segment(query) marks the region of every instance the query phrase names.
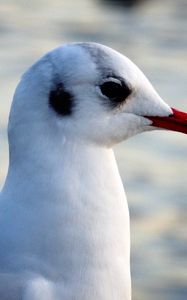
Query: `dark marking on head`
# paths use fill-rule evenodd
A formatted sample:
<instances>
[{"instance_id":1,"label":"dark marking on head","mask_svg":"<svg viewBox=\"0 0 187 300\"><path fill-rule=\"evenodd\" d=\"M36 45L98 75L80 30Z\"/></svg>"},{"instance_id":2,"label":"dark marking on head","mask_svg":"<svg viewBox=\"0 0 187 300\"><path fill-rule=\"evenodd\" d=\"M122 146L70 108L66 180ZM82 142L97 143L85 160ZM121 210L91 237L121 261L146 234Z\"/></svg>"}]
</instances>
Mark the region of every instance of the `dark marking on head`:
<instances>
[{"instance_id":1,"label":"dark marking on head","mask_svg":"<svg viewBox=\"0 0 187 300\"><path fill-rule=\"evenodd\" d=\"M114 64L110 64L111 58L111 54L105 46L93 43L82 43L81 46L82 47L86 50L87 50L90 56L95 63L96 67L97 68L100 75L100 79L102 80L102 84L99 85L100 90L103 95L108 98L106 102L106 98L104 103L112 108L115 108L123 104L133 91L132 87L129 83L125 81L125 79L118 75L118 69L117 71Z\"/></svg>"},{"instance_id":2,"label":"dark marking on head","mask_svg":"<svg viewBox=\"0 0 187 300\"><path fill-rule=\"evenodd\" d=\"M52 107L57 114L63 116L67 116L72 114L73 102L73 97L70 92L64 89L64 85L61 83L59 83L50 91L49 96L49 103L50 107Z\"/></svg>"},{"instance_id":3,"label":"dark marking on head","mask_svg":"<svg viewBox=\"0 0 187 300\"><path fill-rule=\"evenodd\" d=\"M110 60L110 56L108 52L106 50L104 46L96 43L90 43L85 42L80 44L82 48L84 48L89 54L91 58L92 59L101 75L101 77L104 77L108 75L113 72L112 71L111 69L109 66L108 67L106 62L109 60Z\"/></svg>"}]
</instances>

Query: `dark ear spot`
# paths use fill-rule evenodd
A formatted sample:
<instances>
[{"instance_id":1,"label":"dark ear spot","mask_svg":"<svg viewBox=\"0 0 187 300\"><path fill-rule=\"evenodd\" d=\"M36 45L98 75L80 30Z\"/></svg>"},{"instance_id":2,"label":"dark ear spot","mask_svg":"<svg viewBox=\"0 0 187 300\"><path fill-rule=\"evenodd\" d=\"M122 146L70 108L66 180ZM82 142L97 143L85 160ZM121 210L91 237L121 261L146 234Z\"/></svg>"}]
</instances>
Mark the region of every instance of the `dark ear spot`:
<instances>
[{"instance_id":1,"label":"dark ear spot","mask_svg":"<svg viewBox=\"0 0 187 300\"><path fill-rule=\"evenodd\" d=\"M58 83L55 88L50 91L49 98L49 103L50 107L54 109L54 110L58 115L65 116L69 115L72 113L73 101L73 97L69 92L65 90L63 85L62 83Z\"/></svg>"}]
</instances>

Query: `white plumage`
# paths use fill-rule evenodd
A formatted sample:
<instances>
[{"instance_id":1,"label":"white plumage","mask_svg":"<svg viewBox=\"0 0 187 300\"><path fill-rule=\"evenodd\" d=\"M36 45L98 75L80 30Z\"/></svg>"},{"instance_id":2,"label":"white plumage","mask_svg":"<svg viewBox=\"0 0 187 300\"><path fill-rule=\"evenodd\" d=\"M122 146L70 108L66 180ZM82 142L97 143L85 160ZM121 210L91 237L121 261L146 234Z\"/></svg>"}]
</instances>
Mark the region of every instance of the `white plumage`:
<instances>
[{"instance_id":1,"label":"white plumage","mask_svg":"<svg viewBox=\"0 0 187 300\"><path fill-rule=\"evenodd\" d=\"M167 117L172 114L172 109L163 102L140 70L128 59L115 51L104 46L92 43L80 43L62 46L48 53L25 73L15 93L9 121L10 164L6 181L0 196L0 300L131 300L130 264L129 260L130 250L129 216L128 207L122 184L113 153L112 146L137 133L153 129L151 120L143 116L154 116ZM130 95L123 101L115 104L116 98L111 99L102 93L101 86L106 82L116 82L117 94L122 81L129 87ZM61 94L67 97L66 107L63 97L59 100ZM57 103L53 104L54 96ZM52 99L49 103L50 94Z\"/></svg>"}]
</instances>

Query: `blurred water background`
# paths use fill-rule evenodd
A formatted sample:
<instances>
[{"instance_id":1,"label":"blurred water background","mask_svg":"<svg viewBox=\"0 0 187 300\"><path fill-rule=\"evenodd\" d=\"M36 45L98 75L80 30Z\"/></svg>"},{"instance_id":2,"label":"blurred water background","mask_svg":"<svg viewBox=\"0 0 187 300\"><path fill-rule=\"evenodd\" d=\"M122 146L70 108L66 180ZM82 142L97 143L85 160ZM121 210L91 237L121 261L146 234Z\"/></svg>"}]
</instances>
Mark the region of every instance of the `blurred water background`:
<instances>
[{"instance_id":1,"label":"blurred water background","mask_svg":"<svg viewBox=\"0 0 187 300\"><path fill-rule=\"evenodd\" d=\"M8 161L8 150L6 133L8 116L14 90L21 75L26 68L47 51L62 43L77 41L93 41L105 44L127 55L142 69L165 100L172 106L187 110L187 0L116 1L98 0L12 0L0 0L0 185L2 186L7 171ZM187 151L187 143L186 136L178 133L160 132L141 134L120 145L115 149L120 171L123 179L130 207L131 221L132 255L131 254L133 300L187 300Z\"/></svg>"}]
</instances>

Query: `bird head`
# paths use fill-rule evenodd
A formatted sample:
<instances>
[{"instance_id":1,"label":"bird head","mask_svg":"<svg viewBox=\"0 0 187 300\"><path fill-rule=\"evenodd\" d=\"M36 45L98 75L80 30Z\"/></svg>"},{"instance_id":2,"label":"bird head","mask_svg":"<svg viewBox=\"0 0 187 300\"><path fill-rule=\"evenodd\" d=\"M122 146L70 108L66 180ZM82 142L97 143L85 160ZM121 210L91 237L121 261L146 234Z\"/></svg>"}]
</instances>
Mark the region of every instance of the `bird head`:
<instances>
[{"instance_id":1,"label":"bird head","mask_svg":"<svg viewBox=\"0 0 187 300\"><path fill-rule=\"evenodd\" d=\"M95 143L104 146L112 146L138 133L159 128L179 131L187 134L187 114L169 107L160 97L145 76L135 64L123 55L105 46L94 43L75 43L62 46L48 53L30 68L24 75L15 93L10 119L9 131L14 135L15 132L23 137L31 135L37 136L40 130L43 136L56 136L71 140L72 139L91 143Z\"/></svg>"}]
</instances>

